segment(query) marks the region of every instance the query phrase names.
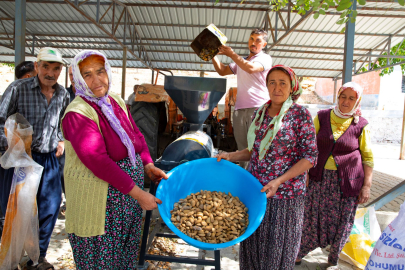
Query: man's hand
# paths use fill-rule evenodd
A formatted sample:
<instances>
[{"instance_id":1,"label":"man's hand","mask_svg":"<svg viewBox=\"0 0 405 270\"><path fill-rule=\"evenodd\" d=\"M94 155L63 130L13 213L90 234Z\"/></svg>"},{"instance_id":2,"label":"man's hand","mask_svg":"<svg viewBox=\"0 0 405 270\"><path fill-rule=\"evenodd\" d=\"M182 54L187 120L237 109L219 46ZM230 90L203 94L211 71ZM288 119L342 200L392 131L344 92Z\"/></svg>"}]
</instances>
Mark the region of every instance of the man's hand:
<instances>
[{"instance_id":1,"label":"man's hand","mask_svg":"<svg viewBox=\"0 0 405 270\"><path fill-rule=\"evenodd\" d=\"M58 145L56 149L56 156L57 158L61 156L64 152L64 141L60 141L59 143L58 141Z\"/></svg>"},{"instance_id":2,"label":"man's hand","mask_svg":"<svg viewBox=\"0 0 405 270\"><path fill-rule=\"evenodd\" d=\"M229 57L232 57L235 53L231 47L223 45L222 45L218 48L219 51L218 55L225 55Z\"/></svg>"},{"instance_id":3,"label":"man's hand","mask_svg":"<svg viewBox=\"0 0 405 270\"><path fill-rule=\"evenodd\" d=\"M144 168L145 173L146 173L151 180L156 184L158 184L161 180L162 178L167 179L168 179L168 176L160 169L156 167L155 167L153 163L148 163Z\"/></svg>"}]
</instances>

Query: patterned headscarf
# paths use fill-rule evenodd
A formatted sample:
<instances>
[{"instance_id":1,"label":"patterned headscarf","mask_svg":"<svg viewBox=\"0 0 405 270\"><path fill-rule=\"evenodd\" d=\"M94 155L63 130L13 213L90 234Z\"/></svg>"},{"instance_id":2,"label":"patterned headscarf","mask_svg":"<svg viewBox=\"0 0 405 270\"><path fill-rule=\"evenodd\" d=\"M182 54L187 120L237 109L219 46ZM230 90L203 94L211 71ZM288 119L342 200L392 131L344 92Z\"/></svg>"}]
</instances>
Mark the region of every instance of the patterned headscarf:
<instances>
[{"instance_id":1,"label":"patterned headscarf","mask_svg":"<svg viewBox=\"0 0 405 270\"><path fill-rule=\"evenodd\" d=\"M106 117L111 126L120 138L122 142L126 147L128 151L128 155L130 159L133 166L136 167L136 162L135 150L133 144L128 135L123 128L119 120L114 113L112 105L107 102L108 94L110 92L112 83L112 77L111 68L107 58L101 53L97 51L93 50L84 50L75 56L72 62L73 82L74 80L76 91L76 95L80 96L85 99L95 103L99 106L102 112ZM107 73L109 82L108 83L108 90L105 96L100 98L95 96L84 80L80 72L79 63L91 55L97 55L103 57L104 61L105 69Z\"/></svg>"},{"instance_id":2,"label":"patterned headscarf","mask_svg":"<svg viewBox=\"0 0 405 270\"><path fill-rule=\"evenodd\" d=\"M282 65L274 65L270 70L267 76L266 83L268 83L269 75L275 67L281 68L288 72L290 76L291 82L292 92L285 102L284 102L280 111L271 121L264 134L264 138L262 140L260 144L259 155L259 160L263 159L267 151L270 147L274 138L281 127L283 123L282 121L284 116L292 105L297 101L302 92L302 89L300 84L298 78L295 73L290 67ZM271 99L259 108L253 121L249 128L247 137L248 141L248 150L252 151L254 143L256 136L260 129L265 115L266 110L268 109L271 103Z\"/></svg>"},{"instance_id":3,"label":"patterned headscarf","mask_svg":"<svg viewBox=\"0 0 405 270\"><path fill-rule=\"evenodd\" d=\"M361 115L361 108L360 104L362 96L363 90L363 88L358 84L354 82L347 82L340 88L337 94L337 98L338 100L340 96L343 91L349 88L356 92L357 96L357 99L355 104L351 111L349 113L345 113L341 112L339 106L339 102L334 108L334 112L338 117L347 119L348 118L353 117L354 119L354 123L358 123L359 119Z\"/></svg>"}]
</instances>

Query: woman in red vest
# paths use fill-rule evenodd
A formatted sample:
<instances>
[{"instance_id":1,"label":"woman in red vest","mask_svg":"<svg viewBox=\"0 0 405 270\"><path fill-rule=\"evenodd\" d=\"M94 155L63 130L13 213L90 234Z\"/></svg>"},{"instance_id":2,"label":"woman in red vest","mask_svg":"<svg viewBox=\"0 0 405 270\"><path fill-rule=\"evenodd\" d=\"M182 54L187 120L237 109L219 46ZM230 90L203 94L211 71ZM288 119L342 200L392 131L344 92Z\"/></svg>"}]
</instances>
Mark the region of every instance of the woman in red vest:
<instances>
[{"instance_id":1,"label":"woman in red vest","mask_svg":"<svg viewBox=\"0 0 405 270\"><path fill-rule=\"evenodd\" d=\"M317 137L317 144L319 152L317 165L309 170L308 192L306 196L304 222L300 251L297 257L296 264L300 264L303 257L311 251L319 247L324 248L330 244L330 253L328 259L328 270L337 269L338 257L350 234L354 221L357 205L368 202L372 180L373 160L370 138L370 130L367 120L361 117L360 103L363 90L361 86L354 82L350 82L343 85L338 91L338 105L332 109L319 111L314 120Z\"/></svg>"}]
</instances>

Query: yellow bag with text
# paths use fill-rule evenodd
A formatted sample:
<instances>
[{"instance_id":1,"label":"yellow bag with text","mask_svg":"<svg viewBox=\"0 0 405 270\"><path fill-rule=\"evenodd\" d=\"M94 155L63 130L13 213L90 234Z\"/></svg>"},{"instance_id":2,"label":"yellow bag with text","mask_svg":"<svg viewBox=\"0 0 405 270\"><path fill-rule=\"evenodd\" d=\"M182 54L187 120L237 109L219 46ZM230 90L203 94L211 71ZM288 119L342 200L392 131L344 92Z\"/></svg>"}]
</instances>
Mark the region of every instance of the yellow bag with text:
<instances>
[{"instance_id":1,"label":"yellow bag with text","mask_svg":"<svg viewBox=\"0 0 405 270\"><path fill-rule=\"evenodd\" d=\"M350 263L355 266L359 268L364 269L376 243L381 233L380 227L377 220L375 212L374 207L370 207L368 208L361 208L357 209L354 224L350 235L348 240L343 249L339 257L343 260Z\"/></svg>"}]
</instances>

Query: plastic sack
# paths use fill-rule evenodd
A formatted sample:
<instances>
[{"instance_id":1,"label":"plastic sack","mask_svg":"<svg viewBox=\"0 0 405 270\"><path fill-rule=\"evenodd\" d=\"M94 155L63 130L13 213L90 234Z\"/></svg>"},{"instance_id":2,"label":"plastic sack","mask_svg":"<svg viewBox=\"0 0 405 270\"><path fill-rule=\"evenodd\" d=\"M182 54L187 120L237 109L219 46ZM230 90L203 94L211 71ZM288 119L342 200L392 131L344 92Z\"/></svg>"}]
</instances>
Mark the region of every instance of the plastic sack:
<instances>
[{"instance_id":1,"label":"plastic sack","mask_svg":"<svg viewBox=\"0 0 405 270\"><path fill-rule=\"evenodd\" d=\"M377 220L374 207L370 207L368 208L361 208L357 209L356 213L353 227L348 241L343 248L340 257L342 260L346 261L359 268L364 269L375 245L381 233L381 230Z\"/></svg>"},{"instance_id":2,"label":"plastic sack","mask_svg":"<svg viewBox=\"0 0 405 270\"><path fill-rule=\"evenodd\" d=\"M38 216L36 200L36 196L42 173L43 167L36 163L31 156L31 147L33 128L25 118L20 114L16 113L8 118L5 124L5 133L7 138L8 150L4 153L0 159L0 164L5 170L14 167L14 171L10 193L7 208L5 215L5 221L0 249L0 269L16 269L25 250L32 261L33 259L34 265L38 263L39 253L38 220Z\"/></svg>"},{"instance_id":3,"label":"plastic sack","mask_svg":"<svg viewBox=\"0 0 405 270\"><path fill-rule=\"evenodd\" d=\"M365 269L369 270L380 269L403 270L405 269L405 232L404 228L405 224L405 203L403 203L400 208L400 211L398 215L387 227L383 232L379 238L370 257Z\"/></svg>"}]
</instances>

